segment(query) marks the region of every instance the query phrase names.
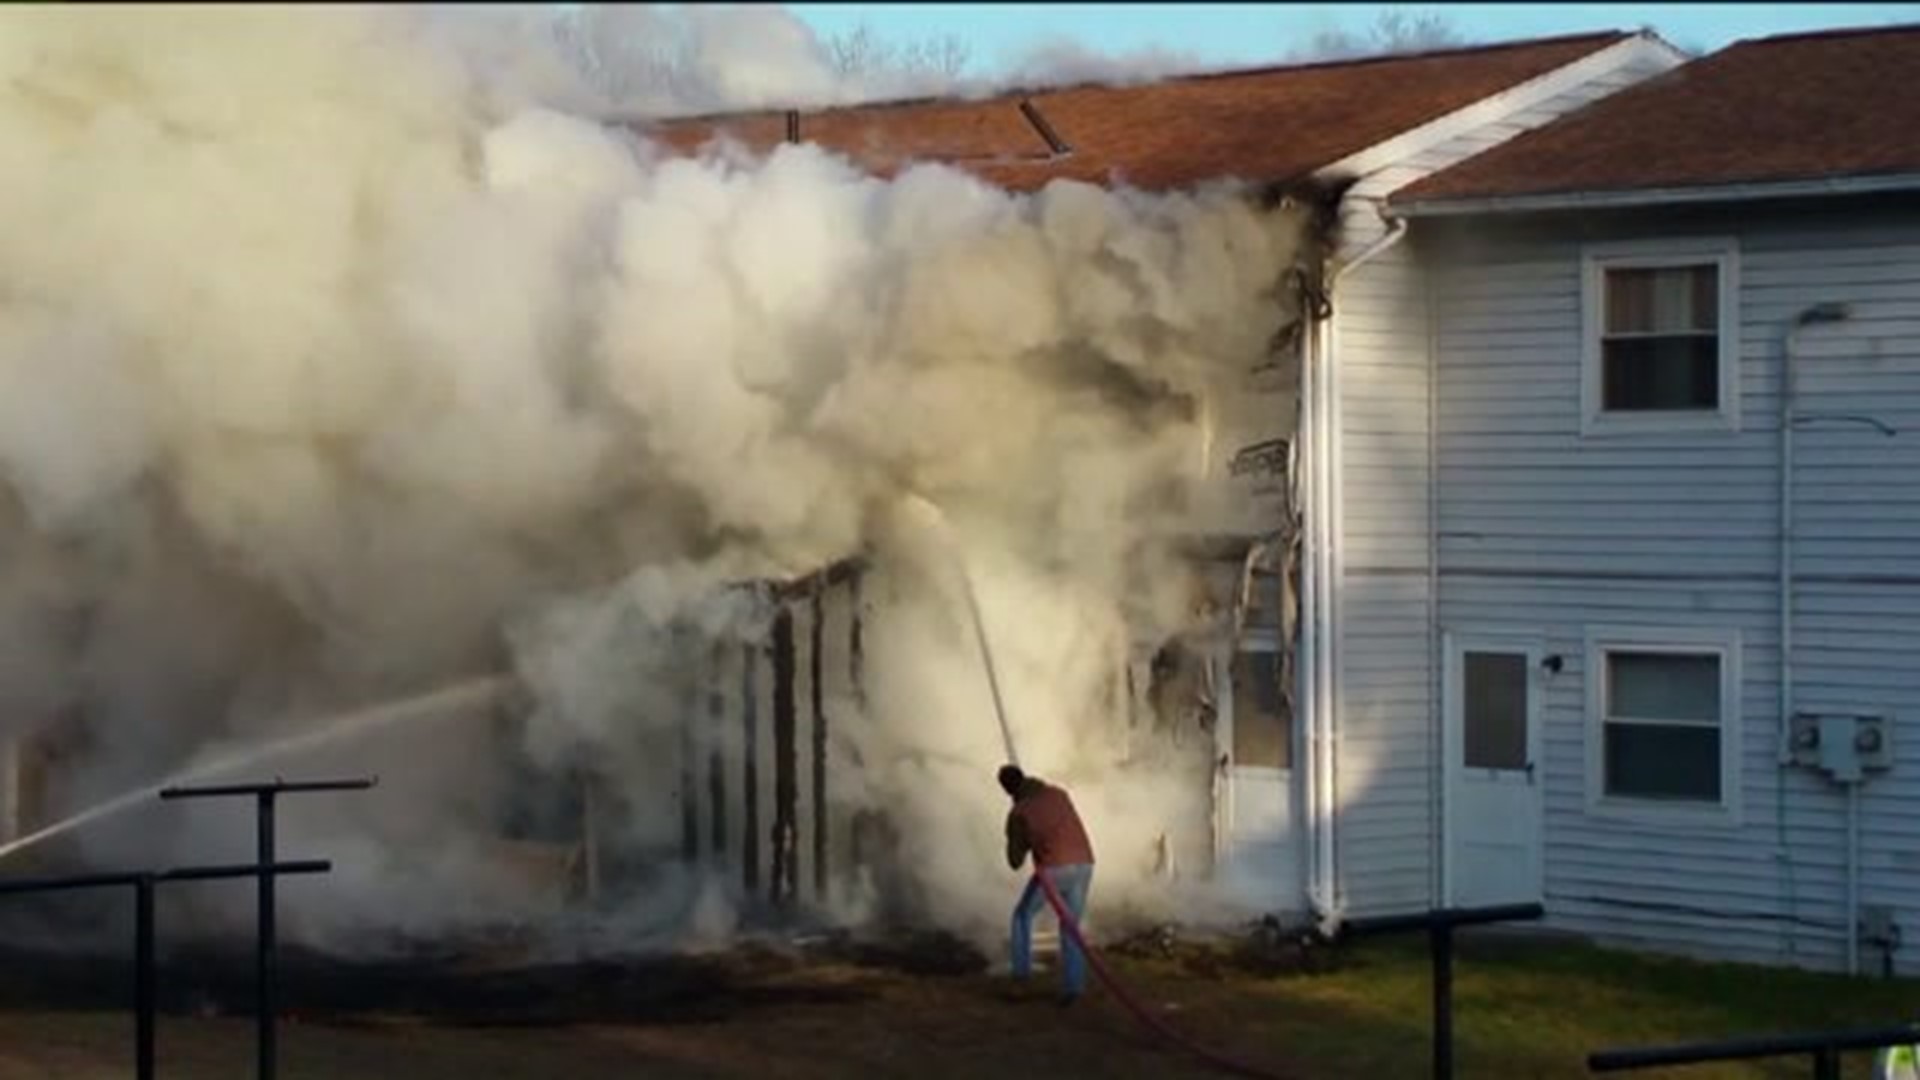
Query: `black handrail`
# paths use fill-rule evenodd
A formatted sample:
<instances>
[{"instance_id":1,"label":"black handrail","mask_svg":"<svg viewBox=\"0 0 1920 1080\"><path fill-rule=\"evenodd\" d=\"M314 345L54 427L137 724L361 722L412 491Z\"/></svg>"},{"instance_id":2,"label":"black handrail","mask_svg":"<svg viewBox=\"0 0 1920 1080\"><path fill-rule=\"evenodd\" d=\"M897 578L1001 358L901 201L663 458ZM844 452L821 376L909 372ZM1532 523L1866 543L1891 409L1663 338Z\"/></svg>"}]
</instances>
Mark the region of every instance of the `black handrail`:
<instances>
[{"instance_id":1,"label":"black handrail","mask_svg":"<svg viewBox=\"0 0 1920 1080\"><path fill-rule=\"evenodd\" d=\"M1837 1080L1840 1076L1840 1056L1843 1051L1877 1049L1920 1042L1920 1025L1911 1024L1892 1027L1837 1030L1751 1037L1650 1047L1612 1049L1593 1052L1586 1058L1590 1072L1613 1072L1737 1060L1806 1055L1811 1055L1815 1080Z\"/></svg>"},{"instance_id":2,"label":"black handrail","mask_svg":"<svg viewBox=\"0 0 1920 1080\"><path fill-rule=\"evenodd\" d=\"M1438 1080L1451 1080L1453 1073L1453 1028L1452 1011L1453 935L1457 928L1464 926L1539 919L1544 916L1544 906L1537 903L1469 908L1443 908L1415 914L1368 917L1349 920L1340 925L1342 935L1367 936L1425 929L1428 933L1432 973L1433 1042L1432 1051L1432 1075Z\"/></svg>"},{"instance_id":3,"label":"black handrail","mask_svg":"<svg viewBox=\"0 0 1920 1080\"><path fill-rule=\"evenodd\" d=\"M195 866L158 871L91 873L61 877L0 880L0 896L94 888L131 887L135 890L134 990L136 1022L135 1073L138 1080L152 1080L155 1072L155 931L154 898L156 887L161 883L204 881L256 876L268 881L287 874L327 873L332 869L330 860L303 860L283 863Z\"/></svg>"},{"instance_id":4,"label":"black handrail","mask_svg":"<svg viewBox=\"0 0 1920 1080\"><path fill-rule=\"evenodd\" d=\"M272 865L276 858L276 807L278 795L365 790L377 785L377 777L290 782L277 777L272 782L167 787L158 794L164 800L245 796L257 800L257 860L260 865ZM256 1011L257 1075L260 1080L273 1080L276 1073L277 908L274 875L262 875L258 882L256 953Z\"/></svg>"}]
</instances>

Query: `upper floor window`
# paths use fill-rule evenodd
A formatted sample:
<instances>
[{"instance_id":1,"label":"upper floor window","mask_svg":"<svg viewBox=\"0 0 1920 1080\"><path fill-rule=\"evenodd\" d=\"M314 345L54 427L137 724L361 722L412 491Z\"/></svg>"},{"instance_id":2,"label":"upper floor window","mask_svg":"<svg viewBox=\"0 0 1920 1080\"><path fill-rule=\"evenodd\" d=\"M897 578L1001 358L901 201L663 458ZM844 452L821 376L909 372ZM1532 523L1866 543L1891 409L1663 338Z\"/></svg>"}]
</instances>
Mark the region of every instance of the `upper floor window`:
<instances>
[{"instance_id":1,"label":"upper floor window","mask_svg":"<svg viewBox=\"0 0 1920 1080\"><path fill-rule=\"evenodd\" d=\"M1733 430L1738 428L1738 336L1735 251L1731 240L1686 240L1656 244L1615 245L1588 249L1584 263L1583 433L1591 434L1642 431Z\"/></svg>"}]
</instances>

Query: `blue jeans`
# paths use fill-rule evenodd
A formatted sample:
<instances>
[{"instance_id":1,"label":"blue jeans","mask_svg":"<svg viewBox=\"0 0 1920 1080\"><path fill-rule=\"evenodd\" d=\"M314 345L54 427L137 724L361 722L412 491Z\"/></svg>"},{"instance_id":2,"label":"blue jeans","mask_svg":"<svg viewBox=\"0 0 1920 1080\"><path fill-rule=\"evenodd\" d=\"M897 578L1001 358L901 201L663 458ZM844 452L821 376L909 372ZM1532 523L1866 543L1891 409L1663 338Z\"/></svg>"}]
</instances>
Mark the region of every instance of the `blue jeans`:
<instances>
[{"instance_id":1,"label":"blue jeans","mask_svg":"<svg viewBox=\"0 0 1920 1080\"><path fill-rule=\"evenodd\" d=\"M1028 978L1031 973L1031 934L1033 917L1043 908L1048 906L1045 894L1037 881L1030 879L1013 911L1011 925L1011 974L1017 978ZM1084 917L1093 871L1092 864L1071 864L1049 867L1045 871L1077 923ZM1063 990L1069 996L1079 996L1086 987L1085 957L1063 926L1060 932Z\"/></svg>"}]
</instances>

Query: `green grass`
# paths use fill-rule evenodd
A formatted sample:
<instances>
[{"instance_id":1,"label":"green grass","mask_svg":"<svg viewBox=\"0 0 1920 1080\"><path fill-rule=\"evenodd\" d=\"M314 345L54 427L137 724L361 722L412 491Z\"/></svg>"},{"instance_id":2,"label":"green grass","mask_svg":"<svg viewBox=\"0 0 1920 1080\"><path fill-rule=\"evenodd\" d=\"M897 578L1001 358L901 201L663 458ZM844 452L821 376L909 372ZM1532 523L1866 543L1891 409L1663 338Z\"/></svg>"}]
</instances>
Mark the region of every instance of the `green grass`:
<instances>
[{"instance_id":1,"label":"green grass","mask_svg":"<svg viewBox=\"0 0 1920 1080\"><path fill-rule=\"evenodd\" d=\"M1584 1077L1586 1055L1594 1050L1839 1028L1880 1026L1920 1020L1920 981L1857 979L1748 965L1703 963L1561 942L1507 938L1463 941L1455 963L1454 1007L1457 1074L1463 1077ZM1236 985L1249 1001L1220 1005L1248 1028L1265 1028L1266 1041L1287 1046L1285 1057L1313 1076L1408 1076L1425 1068L1430 1037L1431 984L1424 938L1406 938L1346 950L1334 971ZM1810 1059L1802 1057L1617 1074L1637 1077L1712 1078L1803 1077L1811 1075ZM1871 1053L1848 1054L1846 1076L1869 1076ZM1174 965L1164 961L1142 966L1156 977L1170 977ZM1225 1020L1217 1025L1220 1037L1242 1041Z\"/></svg>"}]
</instances>

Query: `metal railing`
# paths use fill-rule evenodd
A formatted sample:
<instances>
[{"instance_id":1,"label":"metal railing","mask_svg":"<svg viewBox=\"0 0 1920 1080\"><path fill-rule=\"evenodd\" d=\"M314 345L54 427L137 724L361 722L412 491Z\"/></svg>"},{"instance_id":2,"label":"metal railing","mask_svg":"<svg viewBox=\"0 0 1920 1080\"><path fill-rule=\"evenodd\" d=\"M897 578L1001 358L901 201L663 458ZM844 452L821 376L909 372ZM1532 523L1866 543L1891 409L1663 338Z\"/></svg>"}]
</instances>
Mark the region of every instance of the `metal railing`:
<instances>
[{"instance_id":1,"label":"metal railing","mask_svg":"<svg viewBox=\"0 0 1920 1080\"><path fill-rule=\"evenodd\" d=\"M1741 1060L1808 1055L1811 1060L1814 1080L1840 1080L1842 1052L1852 1050L1875 1050L1892 1046L1920 1043L1920 1025L1909 1024L1895 1027L1839 1030L1754 1037L1651 1047L1611 1049L1593 1052L1587 1058L1588 1071L1600 1073Z\"/></svg>"},{"instance_id":2,"label":"metal railing","mask_svg":"<svg viewBox=\"0 0 1920 1080\"><path fill-rule=\"evenodd\" d=\"M367 790L376 785L376 778L363 778L290 782L277 778L270 782L164 788L158 795L163 800L198 798L251 797L256 803L257 864L265 866L276 863L277 800L280 795ZM275 890L276 875L261 874L258 883L256 950L256 1041L257 1075L260 1080L273 1080L276 1073L277 908Z\"/></svg>"},{"instance_id":3,"label":"metal railing","mask_svg":"<svg viewBox=\"0 0 1920 1080\"><path fill-rule=\"evenodd\" d=\"M1454 931L1462 926L1534 920L1544 917L1544 908L1540 903L1472 908L1443 908L1417 914L1363 918L1346 921L1340 928L1339 936L1373 936L1417 930L1427 930L1432 970L1432 1075L1438 1080L1451 1080L1453 1073L1453 983Z\"/></svg>"},{"instance_id":4,"label":"metal railing","mask_svg":"<svg viewBox=\"0 0 1920 1080\"><path fill-rule=\"evenodd\" d=\"M152 1080L155 1073L154 1041L156 1008L154 895L158 884L254 877L270 880L282 875L330 872L331 863L324 860L306 860L297 862L187 867L161 871L102 873L0 881L0 896L97 888L132 887L135 892L134 967L135 1053L135 1074L138 1080Z\"/></svg>"},{"instance_id":5,"label":"metal railing","mask_svg":"<svg viewBox=\"0 0 1920 1080\"><path fill-rule=\"evenodd\" d=\"M304 860L281 863L276 860L276 803L279 795L371 789L377 782L374 778L292 782L276 778L272 782L167 788L158 793L162 800L245 796L257 800L257 860L254 864L197 866L157 871L128 871L0 881L0 896L97 888L130 887L135 890L134 984L135 1030L135 1074L141 1080L154 1077L154 1035L156 1007L154 899L158 884L252 877L258 879L258 908L255 947L257 984L256 988L257 1074L261 1080L272 1080L277 1070L276 1011L277 912L275 882L282 875L330 872L332 865L328 860Z\"/></svg>"}]
</instances>

